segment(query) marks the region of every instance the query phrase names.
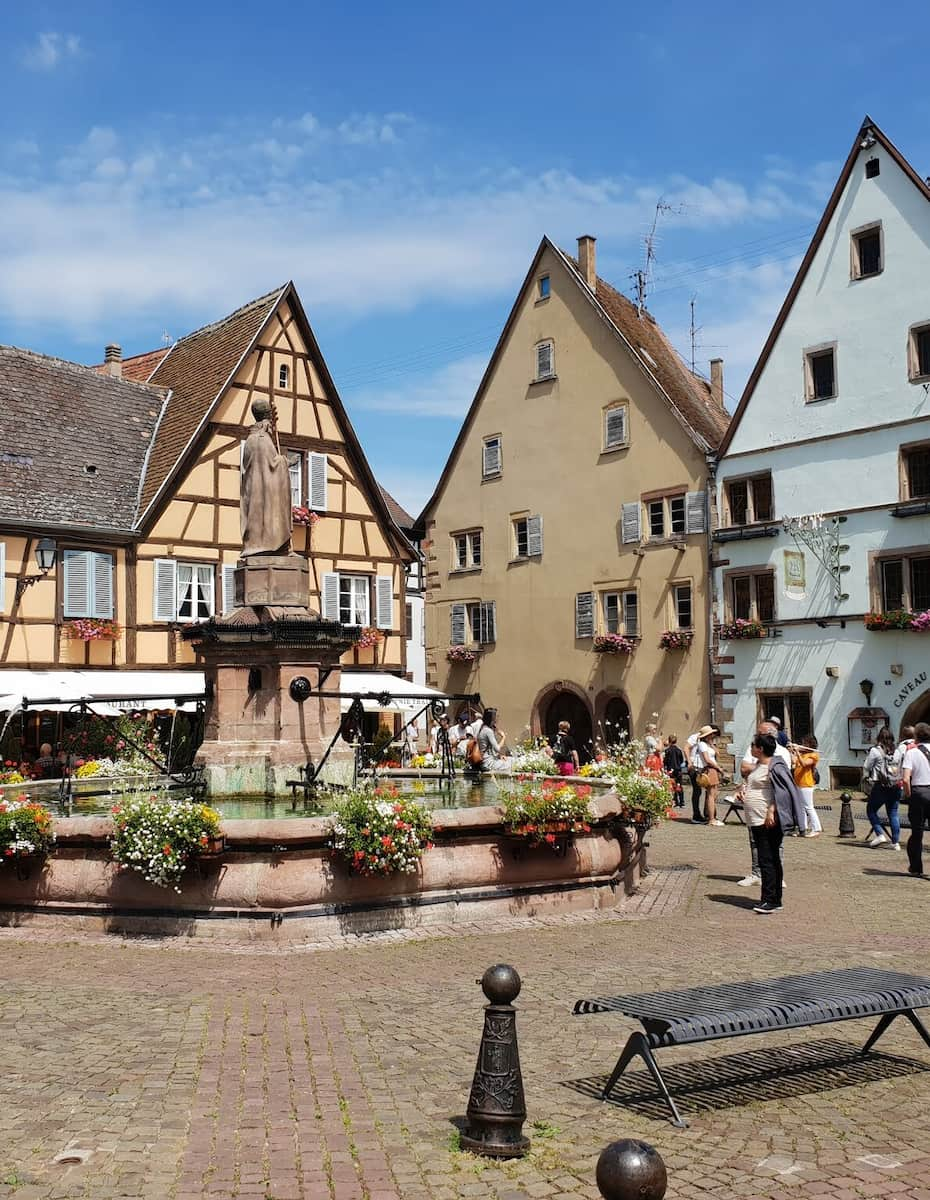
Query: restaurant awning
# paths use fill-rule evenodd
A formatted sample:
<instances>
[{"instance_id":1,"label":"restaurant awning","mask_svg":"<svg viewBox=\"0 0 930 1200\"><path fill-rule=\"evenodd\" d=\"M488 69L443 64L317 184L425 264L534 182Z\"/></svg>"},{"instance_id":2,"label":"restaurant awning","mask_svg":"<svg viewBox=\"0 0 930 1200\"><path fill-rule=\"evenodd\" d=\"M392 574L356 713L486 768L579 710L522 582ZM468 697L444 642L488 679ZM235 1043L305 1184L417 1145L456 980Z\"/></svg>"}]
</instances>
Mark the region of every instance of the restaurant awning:
<instances>
[{"instance_id":1,"label":"restaurant awning","mask_svg":"<svg viewBox=\"0 0 930 1200\"><path fill-rule=\"evenodd\" d=\"M343 671L338 689L341 695L340 707L343 712L348 710L356 694L361 697L365 710L369 712L392 711L413 715L432 700L445 698L445 693L421 684L416 683L388 673ZM387 697L392 697L385 703L380 702Z\"/></svg>"},{"instance_id":2,"label":"restaurant awning","mask_svg":"<svg viewBox=\"0 0 930 1200\"><path fill-rule=\"evenodd\" d=\"M110 671L81 669L69 670L12 670L0 670L0 712L20 708L25 700L31 709L62 712L83 699L103 715L135 710L195 709L197 699L205 696L205 679L203 671Z\"/></svg>"}]
</instances>

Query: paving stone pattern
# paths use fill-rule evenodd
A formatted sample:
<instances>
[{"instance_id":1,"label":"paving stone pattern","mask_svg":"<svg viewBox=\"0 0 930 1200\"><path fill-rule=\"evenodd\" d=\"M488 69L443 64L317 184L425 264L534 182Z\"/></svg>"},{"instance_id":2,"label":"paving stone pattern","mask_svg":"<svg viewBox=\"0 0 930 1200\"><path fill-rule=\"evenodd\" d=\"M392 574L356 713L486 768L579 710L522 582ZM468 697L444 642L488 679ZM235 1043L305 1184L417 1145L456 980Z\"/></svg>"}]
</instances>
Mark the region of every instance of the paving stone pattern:
<instances>
[{"instance_id":1,"label":"paving stone pattern","mask_svg":"<svg viewBox=\"0 0 930 1200\"><path fill-rule=\"evenodd\" d=\"M596 1097L633 1023L614 1015L572 1017L577 996L695 985L866 963L930 974L929 881L906 877L903 856L827 836L786 842L786 911L765 919L752 913L755 892L735 886L749 865L746 829L694 827L682 820L651 834L654 873L619 916L556 917L537 925L521 913L506 921L297 948L219 947L215 942L136 940L17 931L2 934L4 1067L0 1075L0 1194L17 1200L134 1197L173 1200L255 1197L259 1200L597 1200L593 1169L601 1147L619 1136L643 1137L658 1147L669 1169L669 1198L930 1200L930 1053L907 1023L897 1023L867 1060L856 1056L871 1023L855 1022L666 1051L660 1056L690 1128L671 1127L644 1071L630 1071L606 1105ZM523 977L518 1025L533 1148L525 1160L496 1164L456 1151L456 1123L464 1115L481 1027L480 973L498 960L514 963Z\"/></svg>"}]
</instances>

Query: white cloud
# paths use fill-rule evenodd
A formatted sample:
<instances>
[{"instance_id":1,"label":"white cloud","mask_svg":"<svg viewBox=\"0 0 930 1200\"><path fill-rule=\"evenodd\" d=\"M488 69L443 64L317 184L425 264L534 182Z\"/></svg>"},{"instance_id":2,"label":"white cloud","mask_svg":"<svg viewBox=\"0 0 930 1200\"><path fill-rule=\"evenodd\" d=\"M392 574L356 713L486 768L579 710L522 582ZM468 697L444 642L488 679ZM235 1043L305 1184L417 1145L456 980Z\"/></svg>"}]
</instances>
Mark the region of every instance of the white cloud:
<instances>
[{"instance_id":1,"label":"white cloud","mask_svg":"<svg viewBox=\"0 0 930 1200\"><path fill-rule=\"evenodd\" d=\"M488 354L482 353L455 360L400 387L395 383L382 387L370 384L353 391L351 385L344 390L349 408L390 413L461 420L469 407L488 361Z\"/></svg>"},{"instance_id":2,"label":"white cloud","mask_svg":"<svg viewBox=\"0 0 930 1200\"><path fill-rule=\"evenodd\" d=\"M74 34L55 32L43 32L38 34L36 42L24 51L22 57L23 64L29 69L44 71L53 70L67 59L78 57L81 53L81 38Z\"/></svg>"}]
</instances>

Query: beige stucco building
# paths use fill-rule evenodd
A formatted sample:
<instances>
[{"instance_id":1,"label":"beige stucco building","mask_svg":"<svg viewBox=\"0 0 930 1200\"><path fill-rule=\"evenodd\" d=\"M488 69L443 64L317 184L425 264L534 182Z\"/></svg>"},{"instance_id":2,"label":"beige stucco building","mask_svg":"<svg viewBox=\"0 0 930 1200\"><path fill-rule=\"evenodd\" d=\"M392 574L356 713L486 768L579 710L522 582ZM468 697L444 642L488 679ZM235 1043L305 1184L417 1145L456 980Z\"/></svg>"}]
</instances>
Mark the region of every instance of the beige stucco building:
<instances>
[{"instance_id":1,"label":"beige stucco building","mask_svg":"<svg viewBox=\"0 0 930 1200\"><path fill-rule=\"evenodd\" d=\"M552 733L559 719L570 720L578 741L611 740L624 728L639 734L655 712L663 730L683 736L709 718L708 463L729 422L722 404L722 363L712 364L712 386L689 372L652 318L596 276L594 238L580 238L577 261L543 238L434 493L422 516L427 557L428 682L451 692L479 692L484 703L495 706L511 744L530 733ZM597 639L609 633L627 637L633 653L597 653ZM665 631L681 631L690 645L680 649L659 648Z\"/></svg>"}]
</instances>

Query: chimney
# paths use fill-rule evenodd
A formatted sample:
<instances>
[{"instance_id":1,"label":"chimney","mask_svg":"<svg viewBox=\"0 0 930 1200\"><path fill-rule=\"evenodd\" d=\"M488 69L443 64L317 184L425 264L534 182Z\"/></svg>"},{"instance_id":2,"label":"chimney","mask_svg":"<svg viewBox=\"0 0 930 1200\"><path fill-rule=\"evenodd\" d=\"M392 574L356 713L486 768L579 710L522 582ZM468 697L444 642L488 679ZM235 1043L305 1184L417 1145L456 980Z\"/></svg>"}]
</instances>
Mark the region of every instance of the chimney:
<instances>
[{"instance_id":1,"label":"chimney","mask_svg":"<svg viewBox=\"0 0 930 1200\"><path fill-rule=\"evenodd\" d=\"M710 361L711 396L714 402L722 409L724 408L723 375L723 358L715 358Z\"/></svg>"},{"instance_id":2,"label":"chimney","mask_svg":"<svg viewBox=\"0 0 930 1200\"><path fill-rule=\"evenodd\" d=\"M595 237L588 235L582 235L577 240L579 269L585 281L592 292L596 292L596 266Z\"/></svg>"},{"instance_id":3,"label":"chimney","mask_svg":"<svg viewBox=\"0 0 930 1200\"><path fill-rule=\"evenodd\" d=\"M118 344L110 344L105 347L105 361L106 373L113 377L122 378L122 357L121 346Z\"/></svg>"}]
</instances>

